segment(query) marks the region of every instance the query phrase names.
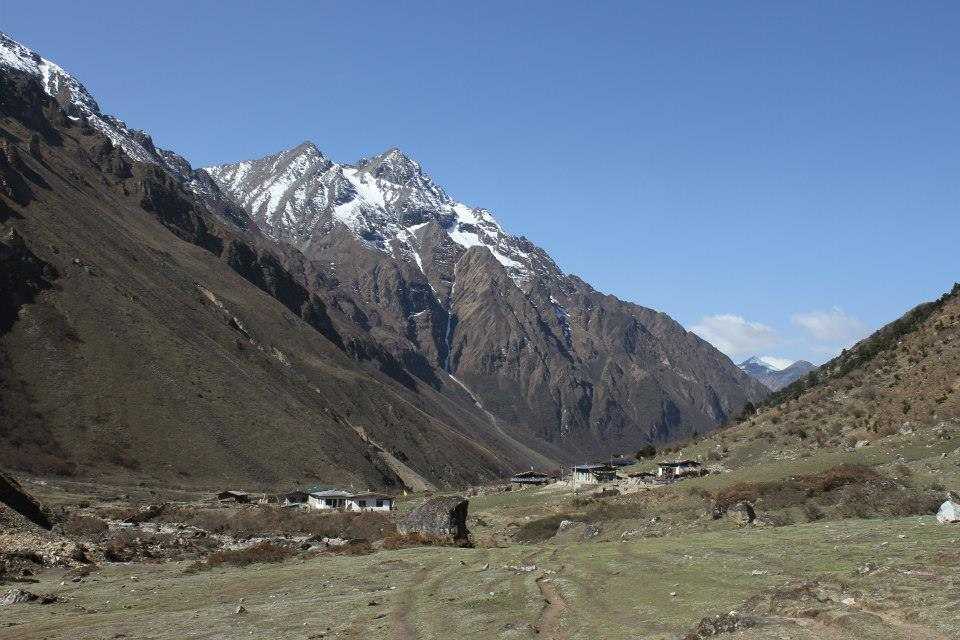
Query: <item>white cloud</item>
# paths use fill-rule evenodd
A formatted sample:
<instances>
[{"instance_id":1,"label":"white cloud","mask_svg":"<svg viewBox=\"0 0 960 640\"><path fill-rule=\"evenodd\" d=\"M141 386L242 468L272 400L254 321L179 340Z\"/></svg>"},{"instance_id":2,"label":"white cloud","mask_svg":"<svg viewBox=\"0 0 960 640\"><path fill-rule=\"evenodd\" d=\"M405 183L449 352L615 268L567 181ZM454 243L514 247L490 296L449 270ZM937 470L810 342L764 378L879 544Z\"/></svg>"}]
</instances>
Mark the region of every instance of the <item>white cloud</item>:
<instances>
[{"instance_id":1,"label":"white cloud","mask_svg":"<svg viewBox=\"0 0 960 640\"><path fill-rule=\"evenodd\" d=\"M740 316L729 314L720 314L702 318L699 323L689 329L732 358L736 358L753 355L777 344L780 340L776 332L770 327L761 323L749 321Z\"/></svg>"},{"instance_id":2,"label":"white cloud","mask_svg":"<svg viewBox=\"0 0 960 640\"><path fill-rule=\"evenodd\" d=\"M838 307L834 307L831 311L814 311L806 313L797 314L792 317L792 322L809 333L812 338L820 342L827 343L848 345L865 336L868 330L867 325L858 319L847 314Z\"/></svg>"}]
</instances>

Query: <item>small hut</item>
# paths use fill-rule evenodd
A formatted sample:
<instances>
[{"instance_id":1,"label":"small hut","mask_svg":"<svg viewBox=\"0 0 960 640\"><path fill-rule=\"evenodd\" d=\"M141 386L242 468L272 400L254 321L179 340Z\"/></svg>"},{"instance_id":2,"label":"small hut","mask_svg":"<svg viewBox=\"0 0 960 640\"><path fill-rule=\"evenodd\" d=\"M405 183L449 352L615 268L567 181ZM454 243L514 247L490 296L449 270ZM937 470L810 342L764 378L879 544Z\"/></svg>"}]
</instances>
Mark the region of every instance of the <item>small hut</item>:
<instances>
[{"instance_id":1,"label":"small hut","mask_svg":"<svg viewBox=\"0 0 960 640\"><path fill-rule=\"evenodd\" d=\"M700 462L690 460L683 460L679 461L658 463L657 475L658 479L666 480L692 476L701 476L705 474L705 470Z\"/></svg>"},{"instance_id":2,"label":"small hut","mask_svg":"<svg viewBox=\"0 0 960 640\"><path fill-rule=\"evenodd\" d=\"M538 486L547 484L552 480L547 474L540 472L531 470L518 473L509 478L511 483L520 486Z\"/></svg>"},{"instance_id":3,"label":"small hut","mask_svg":"<svg viewBox=\"0 0 960 640\"><path fill-rule=\"evenodd\" d=\"M597 484L614 480L617 477L615 468L610 465L603 463L593 463L574 466L572 477L574 485L593 484Z\"/></svg>"}]
</instances>

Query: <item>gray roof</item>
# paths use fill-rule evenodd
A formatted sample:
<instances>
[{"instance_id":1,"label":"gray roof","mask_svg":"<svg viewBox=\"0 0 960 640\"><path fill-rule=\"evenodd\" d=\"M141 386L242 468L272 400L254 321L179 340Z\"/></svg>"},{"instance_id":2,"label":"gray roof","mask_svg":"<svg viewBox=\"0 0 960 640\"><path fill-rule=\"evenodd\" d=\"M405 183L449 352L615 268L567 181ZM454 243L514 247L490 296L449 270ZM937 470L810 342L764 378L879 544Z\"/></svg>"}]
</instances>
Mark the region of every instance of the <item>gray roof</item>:
<instances>
[{"instance_id":1,"label":"gray roof","mask_svg":"<svg viewBox=\"0 0 960 640\"><path fill-rule=\"evenodd\" d=\"M592 463L588 464L585 464L573 466L574 470L581 471L611 470L613 469L608 464L604 463Z\"/></svg>"},{"instance_id":2,"label":"gray roof","mask_svg":"<svg viewBox=\"0 0 960 640\"><path fill-rule=\"evenodd\" d=\"M309 495L316 498L348 498L352 496L350 492L334 489L327 490L310 492Z\"/></svg>"}]
</instances>

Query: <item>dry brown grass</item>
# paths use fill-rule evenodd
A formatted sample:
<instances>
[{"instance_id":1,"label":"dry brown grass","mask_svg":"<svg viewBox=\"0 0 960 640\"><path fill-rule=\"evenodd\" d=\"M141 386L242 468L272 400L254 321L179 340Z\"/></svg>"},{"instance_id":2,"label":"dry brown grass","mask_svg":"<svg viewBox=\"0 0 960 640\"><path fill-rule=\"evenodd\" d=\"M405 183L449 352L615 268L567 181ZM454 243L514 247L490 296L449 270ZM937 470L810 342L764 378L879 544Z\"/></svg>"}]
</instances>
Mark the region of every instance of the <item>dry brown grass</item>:
<instances>
[{"instance_id":1,"label":"dry brown grass","mask_svg":"<svg viewBox=\"0 0 960 640\"><path fill-rule=\"evenodd\" d=\"M413 532L415 533L405 534L394 533L384 538L383 543L383 549L394 550L425 546L446 546L467 547L472 546L469 542L463 541L456 541L449 537L438 536L434 536Z\"/></svg>"},{"instance_id":2,"label":"dry brown grass","mask_svg":"<svg viewBox=\"0 0 960 640\"><path fill-rule=\"evenodd\" d=\"M203 561L194 562L186 571L193 572L206 570L216 567L226 565L241 567L261 563L277 563L282 562L295 555L295 551L289 547L281 546L268 542L263 542L242 549L217 551L211 554Z\"/></svg>"},{"instance_id":3,"label":"dry brown grass","mask_svg":"<svg viewBox=\"0 0 960 640\"><path fill-rule=\"evenodd\" d=\"M387 514L376 512L345 512L323 513L261 505L255 505L234 509L173 508L166 511L156 520L171 523L181 523L215 533L227 534L237 537L248 537L276 535L307 535L325 537L341 537L346 539L376 541L395 531L395 526Z\"/></svg>"}]
</instances>

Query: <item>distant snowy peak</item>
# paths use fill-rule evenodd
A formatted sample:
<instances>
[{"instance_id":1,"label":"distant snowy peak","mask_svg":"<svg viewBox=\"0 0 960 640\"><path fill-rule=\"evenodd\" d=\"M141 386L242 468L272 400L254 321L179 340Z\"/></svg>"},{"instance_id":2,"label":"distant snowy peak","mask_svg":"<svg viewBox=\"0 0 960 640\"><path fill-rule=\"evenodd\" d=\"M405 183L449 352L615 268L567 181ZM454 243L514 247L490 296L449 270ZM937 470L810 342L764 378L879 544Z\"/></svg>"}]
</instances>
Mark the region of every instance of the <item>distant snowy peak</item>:
<instances>
[{"instance_id":1,"label":"distant snowy peak","mask_svg":"<svg viewBox=\"0 0 960 640\"><path fill-rule=\"evenodd\" d=\"M739 368L775 392L817 368L812 363L802 360L794 361L768 356L754 356L738 364Z\"/></svg>"},{"instance_id":2,"label":"distant snowy peak","mask_svg":"<svg viewBox=\"0 0 960 640\"><path fill-rule=\"evenodd\" d=\"M485 246L516 282L524 282L536 273L559 272L551 260L527 241L507 234L488 211L455 201L424 172L420 163L395 148L353 164L339 164L330 160L309 141L295 147L255 160L208 167L204 169L224 191L240 202L269 235L304 248L336 224L346 226L366 245L387 253L400 253L423 270L416 233L429 222L435 222L453 242L464 248Z\"/></svg>"},{"instance_id":3,"label":"distant snowy peak","mask_svg":"<svg viewBox=\"0 0 960 640\"><path fill-rule=\"evenodd\" d=\"M786 359L769 356L754 356L739 364L741 368L751 365L755 365L762 366L773 371L780 371L785 369L792 365L794 361Z\"/></svg>"}]
</instances>

